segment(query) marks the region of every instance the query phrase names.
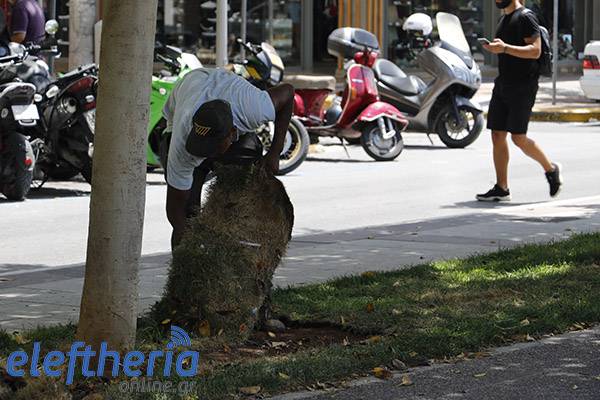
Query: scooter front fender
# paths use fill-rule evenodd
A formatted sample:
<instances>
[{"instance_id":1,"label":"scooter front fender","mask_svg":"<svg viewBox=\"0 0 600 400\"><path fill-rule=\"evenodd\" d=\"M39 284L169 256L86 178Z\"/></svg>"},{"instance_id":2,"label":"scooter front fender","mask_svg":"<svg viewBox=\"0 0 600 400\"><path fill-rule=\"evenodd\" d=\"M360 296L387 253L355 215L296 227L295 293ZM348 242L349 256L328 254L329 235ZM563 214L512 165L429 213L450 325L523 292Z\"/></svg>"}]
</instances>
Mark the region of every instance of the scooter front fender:
<instances>
[{"instance_id":1,"label":"scooter front fender","mask_svg":"<svg viewBox=\"0 0 600 400\"><path fill-rule=\"evenodd\" d=\"M479 103L467 98L460 96L456 96L455 99L457 107L464 107L469 108L475 111L482 112L483 112L483 109Z\"/></svg>"},{"instance_id":2,"label":"scooter front fender","mask_svg":"<svg viewBox=\"0 0 600 400\"><path fill-rule=\"evenodd\" d=\"M387 102L377 101L367 106L359 115L356 120L358 122L371 122L376 120L381 117L389 118L403 125L403 129L405 129L408 124L408 122L404 115L395 107Z\"/></svg>"}]
</instances>

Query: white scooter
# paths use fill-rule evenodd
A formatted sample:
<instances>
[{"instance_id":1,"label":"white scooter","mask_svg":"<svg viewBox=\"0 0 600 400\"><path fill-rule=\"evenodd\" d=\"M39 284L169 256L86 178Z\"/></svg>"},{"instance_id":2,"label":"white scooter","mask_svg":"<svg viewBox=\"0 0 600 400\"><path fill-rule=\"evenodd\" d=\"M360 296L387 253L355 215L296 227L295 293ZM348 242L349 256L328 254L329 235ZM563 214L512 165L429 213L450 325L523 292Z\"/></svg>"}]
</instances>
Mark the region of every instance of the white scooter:
<instances>
[{"instance_id":1,"label":"white scooter","mask_svg":"<svg viewBox=\"0 0 600 400\"><path fill-rule=\"evenodd\" d=\"M393 105L406 115L409 122L408 132L436 133L445 145L452 148L463 148L474 142L480 134L484 124L483 111L480 105L471 100L481 85L481 72L471 53L459 19L455 15L439 12L436 17L437 26L441 44L424 50L417 56L418 65L434 77L428 85L419 76L408 76L394 63L385 59L378 59L373 68L382 100Z\"/></svg>"}]
</instances>

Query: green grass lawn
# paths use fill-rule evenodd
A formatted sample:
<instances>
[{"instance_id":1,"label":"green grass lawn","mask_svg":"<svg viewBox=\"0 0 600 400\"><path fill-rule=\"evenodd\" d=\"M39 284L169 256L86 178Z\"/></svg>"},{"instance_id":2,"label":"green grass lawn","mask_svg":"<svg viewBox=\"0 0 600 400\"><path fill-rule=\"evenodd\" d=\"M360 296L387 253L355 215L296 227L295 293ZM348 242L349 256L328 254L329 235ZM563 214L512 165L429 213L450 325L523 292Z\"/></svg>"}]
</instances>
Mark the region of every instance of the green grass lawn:
<instances>
[{"instance_id":1,"label":"green grass lawn","mask_svg":"<svg viewBox=\"0 0 600 400\"><path fill-rule=\"evenodd\" d=\"M452 359L464 353L480 352L490 347L539 337L545 334L558 333L600 322L600 234L587 234L551 244L524 246L516 249L462 259L436 262L394 272L378 273L373 272L302 287L276 290L273 297L276 313L288 318L293 326L321 326L338 328L342 331L335 340L321 346L294 347L293 351L267 354L261 357L234 357L224 362L211 362L196 379L199 399L225 398L238 392L240 387L261 386L261 393L272 393L301 388L321 382L336 382L353 376L370 373L374 367L389 366L395 358L409 365L420 365L429 360ZM215 351L214 339L194 340L195 346L205 353ZM10 349L16 346L12 337L0 334L0 345ZM125 398L114 385L108 388L109 398ZM31 340L36 334L55 341L48 331L38 331L27 335ZM67 335L68 328L63 327L62 336ZM146 395L135 398L153 398Z\"/></svg>"}]
</instances>

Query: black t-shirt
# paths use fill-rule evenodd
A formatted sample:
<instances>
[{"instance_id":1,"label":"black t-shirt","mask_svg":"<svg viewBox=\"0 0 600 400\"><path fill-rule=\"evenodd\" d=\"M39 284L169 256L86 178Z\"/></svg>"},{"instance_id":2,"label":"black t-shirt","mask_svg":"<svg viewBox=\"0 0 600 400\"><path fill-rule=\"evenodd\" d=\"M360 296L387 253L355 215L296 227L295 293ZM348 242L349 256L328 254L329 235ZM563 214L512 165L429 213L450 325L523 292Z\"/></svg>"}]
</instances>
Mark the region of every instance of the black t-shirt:
<instances>
[{"instance_id":1,"label":"black t-shirt","mask_svg":"<svg viewBox=\"0 0 600 400\"><path fill-rule=\"evenodd\" d=\"M502 16L497 26L496 36L508 44L519 46L526 46L525 38L536 37L540 35L539 23L534 13L523 6L509 14ZM536 81L539 77L537 60L531 59L524 59L501 53L502 54L498 54L499 62L499 80L506 83L520 83L528 81Z\"/></svg>"}]
</instances>

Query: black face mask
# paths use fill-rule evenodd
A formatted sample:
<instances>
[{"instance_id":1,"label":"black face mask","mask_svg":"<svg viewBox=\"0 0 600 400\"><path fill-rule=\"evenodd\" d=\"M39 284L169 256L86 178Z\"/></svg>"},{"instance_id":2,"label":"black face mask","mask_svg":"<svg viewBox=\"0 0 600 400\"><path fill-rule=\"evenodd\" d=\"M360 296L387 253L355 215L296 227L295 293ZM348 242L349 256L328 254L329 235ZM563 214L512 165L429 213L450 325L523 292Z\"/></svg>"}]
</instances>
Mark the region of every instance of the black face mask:
<instances>
[{"instance_id":1,"label":"black face mask","mask_svg":"<svg viewBox=\"0 0 600 400\"><path fill-rule=\"evenodd\" d=\"M496 6L500 9L503 9L509 6L512 2L512 0L504 0L500 2L501 3L495 2Z\"/></svg>"}]
</instances>

